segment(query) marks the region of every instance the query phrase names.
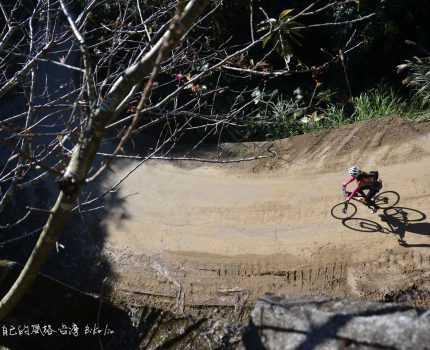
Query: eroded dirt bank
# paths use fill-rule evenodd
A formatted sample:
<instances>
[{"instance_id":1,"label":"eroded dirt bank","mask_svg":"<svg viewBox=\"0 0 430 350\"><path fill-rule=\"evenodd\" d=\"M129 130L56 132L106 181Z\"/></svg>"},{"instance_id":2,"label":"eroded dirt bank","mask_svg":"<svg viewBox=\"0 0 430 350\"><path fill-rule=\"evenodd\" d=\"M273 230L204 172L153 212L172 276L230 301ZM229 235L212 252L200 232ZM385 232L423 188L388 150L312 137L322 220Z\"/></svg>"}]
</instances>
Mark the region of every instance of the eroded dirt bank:
<instances>
[{"instance_id":1,"label":"eroded dirt bank","mask_svg":"<svg viewBox=\"0 0 430 350\"><path fill-rule=\"evenodd\" d=\"M393 291L424 286L430 279L430 196L430 126L426 124L413 125L396 118L386 118L275 142L271 149L278 155L274 158L229 165L194 163L148 162L137 170L120 189L120 196L124 198L124 205L103 222L107 235L106 254L110 257L117 275L115 283L117 296L123 296L138 303L148 303L181 310L219 305L229 305L239 312L246 303L254 300L265 292L293 295L315 295L356 296L371 299L384 299ZM384 190L396 190L402 197L395 211L373 214L361 205L355 219L344 223L331 217L330 208L341 200L340 185L345 176L346 167L356 163L365 169L378 169L384 182ZM224 145L224 152L231 157L245 156L254 153L263 154L270 145L266 144ZM132 162L118 164L117 172L107 181L113 183L136 165ZM429 305L429 300L418 295L414 303Z\"/></svg>"}]
</instances>

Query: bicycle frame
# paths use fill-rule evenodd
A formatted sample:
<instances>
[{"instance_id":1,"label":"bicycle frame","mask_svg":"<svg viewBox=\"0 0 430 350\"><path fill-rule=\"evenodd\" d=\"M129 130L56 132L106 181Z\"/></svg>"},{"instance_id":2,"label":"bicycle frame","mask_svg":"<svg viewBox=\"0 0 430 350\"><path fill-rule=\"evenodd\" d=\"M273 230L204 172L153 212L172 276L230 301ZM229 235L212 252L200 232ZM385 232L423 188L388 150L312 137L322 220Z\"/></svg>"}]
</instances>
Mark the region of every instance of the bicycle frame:
<instances>
[{"instance_id":1,"label":"bicycle frame","mask_svg":"<svg viewBox=\"0 0 430 350\"><path fill-rule=\"evenodd\" d=\"M351 199L352 199L357 202L358 202L367 207L369 207L369 204L364 203L358 199L361 198L367 198L360 193L356 193ZM370 203L370 205L375 205L376 207L376 204L375 203ZM373 200L371 201L373 202Z\"/></svg>"}]
</instances>

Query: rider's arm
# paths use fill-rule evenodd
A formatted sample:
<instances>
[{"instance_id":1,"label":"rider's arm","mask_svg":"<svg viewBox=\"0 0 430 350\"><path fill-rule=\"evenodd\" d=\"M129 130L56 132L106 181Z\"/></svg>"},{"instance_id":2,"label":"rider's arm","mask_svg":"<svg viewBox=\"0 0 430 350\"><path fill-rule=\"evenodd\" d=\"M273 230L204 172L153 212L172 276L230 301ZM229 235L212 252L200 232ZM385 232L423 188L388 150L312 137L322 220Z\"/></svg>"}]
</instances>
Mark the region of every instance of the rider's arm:
<instances>
[{"instance_id":1,"label":"rider's arm","mask_svg":"<svg viewBox=\"0 0 430 350\"><path fill-rule=\"evenodd\" d=\"M346 193L346 189L347 185L354 181L355 179L355 178L351 176L346 180L345 181L342 185L342 190L345 194ZM350 200L354 194L355 195L358 191L359 187L358 185L357 188L353 190L348 197L347 200Z\"/></svg>"},{"instance_id":2,"label":"rider's arm","mask_svg":"<svg viewBox=\"0 0 430 350\"><path fill-rule=\"evenodd\" d=\"M343 188L346 188L347 185L355 180L355 178L351 176L349 177L348 177L342 185Z\"/></svg>"},{"instance_id":3,"label":"rider's arm","mask_svg":"<svg viewBox=\"0 0 430 350\"><path fill-rule=\"evenodd\" d=\"M359 189L360 188L358 184L357 187L351 192L347 198L347 200L349 200L356 195L359 190Z\"/></svg>"},{"instance_id":4,"label":"rider's arm","mask_svg":"<svg viewBox=\"0 0 430 350\"><path fill-rule=\"evenodd\" d=\"M342 185L342 189L344 193L346 190L347 185L355 180L355 178L351 176L351 178L350 176L347 180L346 179Z\"/></svg>"}]
</instances>

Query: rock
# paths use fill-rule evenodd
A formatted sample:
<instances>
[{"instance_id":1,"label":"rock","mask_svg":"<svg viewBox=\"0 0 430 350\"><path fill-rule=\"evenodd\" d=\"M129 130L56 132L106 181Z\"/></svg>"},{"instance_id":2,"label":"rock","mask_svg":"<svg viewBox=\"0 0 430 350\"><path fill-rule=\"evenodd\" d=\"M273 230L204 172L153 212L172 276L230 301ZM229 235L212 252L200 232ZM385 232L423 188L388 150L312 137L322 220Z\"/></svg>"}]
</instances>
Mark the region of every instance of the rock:
<instances>
[{"instance_id":1,"label":"rock","mask_svg":"<svg viewBox=\"0 0 430 350\"><path fill-rule=\"evenodd\" d=\"M242 342L239 348L243 350L258 349L347 349L430 349L430 310L419 309L400 304L390 303L367 302L358 300L315 298L288 299L271 295L266 295L257 301L249 325L243 333Z\"/></svg>"}]
</instances>

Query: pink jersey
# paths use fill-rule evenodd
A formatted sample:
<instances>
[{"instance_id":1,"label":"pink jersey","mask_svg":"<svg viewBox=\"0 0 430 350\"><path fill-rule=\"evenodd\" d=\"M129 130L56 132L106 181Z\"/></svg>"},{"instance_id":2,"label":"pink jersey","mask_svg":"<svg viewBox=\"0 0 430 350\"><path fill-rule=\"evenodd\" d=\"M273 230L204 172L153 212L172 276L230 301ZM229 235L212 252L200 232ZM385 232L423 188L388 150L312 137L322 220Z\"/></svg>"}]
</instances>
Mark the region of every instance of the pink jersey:
<instances>
[{"instance_id":1,"label":"pink jersey","mask_svg":"<svg viewBox=\"0 0 430 350\"><path fill-rule=\"evenodd\" d=\"M346 179L344 183L342 185L343 188L346 189L347 185L354 181L355 180L357 181L357 185L355 189L351 192L347 199L348 200L350 200L359 190L361 186L365 183L367 183L367 181L363 179L359 180L352 176L350 176L350 177Z\"/></svg>"}]
</instances>

